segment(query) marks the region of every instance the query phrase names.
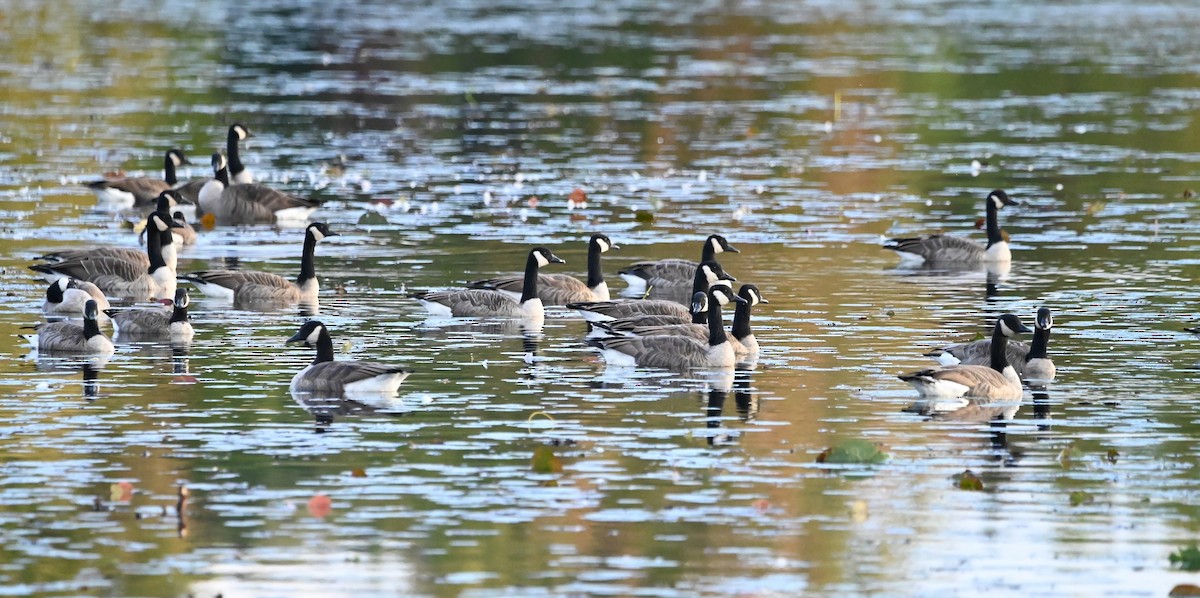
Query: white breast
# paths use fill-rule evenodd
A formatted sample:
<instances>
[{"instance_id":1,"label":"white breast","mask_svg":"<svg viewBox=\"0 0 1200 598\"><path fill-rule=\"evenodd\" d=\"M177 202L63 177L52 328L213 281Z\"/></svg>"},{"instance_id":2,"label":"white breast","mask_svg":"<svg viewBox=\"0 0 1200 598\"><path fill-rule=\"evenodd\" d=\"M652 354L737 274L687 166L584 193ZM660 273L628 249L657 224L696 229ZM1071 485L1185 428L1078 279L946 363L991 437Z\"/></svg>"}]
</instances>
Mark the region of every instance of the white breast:
<instances>
[{"instance_id":1,"label":"white breast","mask_svg":"<svg viewBox=\"0 0 1200 598\"><path fill-rule=\"evenodd\" d=\"M985 260L989 262L1011 262L1011 253L1008 242L1004 241L1000 241L985 250Z\"/></svg>"}]
</instances>

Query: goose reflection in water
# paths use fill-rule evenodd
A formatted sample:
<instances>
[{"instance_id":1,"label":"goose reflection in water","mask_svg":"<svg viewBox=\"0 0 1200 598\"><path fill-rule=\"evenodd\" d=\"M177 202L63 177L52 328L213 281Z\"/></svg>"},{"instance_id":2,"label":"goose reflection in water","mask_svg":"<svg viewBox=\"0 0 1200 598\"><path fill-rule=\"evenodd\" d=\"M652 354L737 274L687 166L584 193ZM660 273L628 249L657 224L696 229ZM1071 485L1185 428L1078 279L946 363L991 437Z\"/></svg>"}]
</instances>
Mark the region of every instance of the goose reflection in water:
<instances>
[{"instance_id":1,"label":"goose reflection in water","mask_svg":"<svg viewBox=\"0 0 1200 598\"><path fill-rule=\"evenodd\" d=\"M292 390L291 395L294 401L314 418L316 432L323 433L339 418L377 415L391 417L402 417L415 412L402 397L394 395L328 396L327 394Z\"/></svg>"},{"instance_id":2,"label":"goose reflection in water","mask_svg":"<svg viewBox=\"0 0 1200 598\"><path fill-rule=\"evenodd\" d=\"M754 394L751 377L752 368L739 368L734 373L732 379L732 387L724 385L724 372L722 372L722 380L717 384L711 384L715 380L709 379L710 387L707 392L707 401L705 409L705 423L708 430L707 441L710 446L717 446L729 444L740 438L741 433L728 430L722 431L724 406L732 389L734 397L734 403L738 419L745 423L753 421L758 412L758 402Z\"/></svg>"},{"instance_id":3,"label":"goose reflection in water","mask_svg":"<svg viewBox=\"0 0 1200 598\"><path fill-rule=\"evenodd\" d=\"M81 359L79 355L56 355L52 353L36 351L27 355L27 359L34 360L36 369L41 372L68 374L72 375L77 371L82 372L82 394L84 399L91 401L99 398L100 386L100 373L109 360L109 356L97 356Z\"/></svg>"}]
</instances>

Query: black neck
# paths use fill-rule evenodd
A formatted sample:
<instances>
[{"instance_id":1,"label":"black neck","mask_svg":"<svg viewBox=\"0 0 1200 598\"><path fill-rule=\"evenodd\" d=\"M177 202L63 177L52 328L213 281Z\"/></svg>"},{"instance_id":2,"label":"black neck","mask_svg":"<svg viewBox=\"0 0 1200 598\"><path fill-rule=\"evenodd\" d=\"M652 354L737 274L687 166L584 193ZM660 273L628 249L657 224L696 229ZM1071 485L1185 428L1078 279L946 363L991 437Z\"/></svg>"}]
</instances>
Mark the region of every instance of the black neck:
<instances>
[{"instance_id":1,"label":"black neck","mask_svg":"<svg viewBox=\"0 0 1200 598\"><path fill-rule=\"evenodd\" d=\"M706 324L708 320L707 315L707 309L706 311L696 312L692 313L692 324ZM711 309L711 304L708 308Z\"/></svg>"},{"instance_id":2,"label":"black neck","mask_svg":"<svg viewBox=\"0 0 1200 598\"><path fill-rule=\"evenodd\" d=\"M175 304L173 310L169 323L185 322L189 320L188 313L188 307Z\"/></svg>"},{"instance_id":3,"label":"black neck","mask_svg":"<svg viewBox=\"0 0 1200 598\"><path fill-rule=\"evenodd\" d=\"M709 308L707 313L707 317L709 329L709 346L715 346L727 342L727 337L723 325L723 321L721 305L712 294L709 294Z\"/></svg>"},{"instance_id":4,"label":"black neck","mask_svg":"<svg viewBox=\"0 0 1200 598\"><path fill-rule=\"evenodd\" d=\"M1039 327L1035 329L1030 351L1026 357L1026 361L1042 358L1047 358L1047 352L1048 342L1050 335L1050 330Z\"/></svg>"},{"instance_id":5,"label":"black neck","mask_svg":"<svg viewBox=\"0 0 1200 598\"><path fill-rule=\"evenodd\" d=\"M602 253L601 249L600 242L596 240L592 240L589 246L587 274L587 287L594 288L604 282L603 272L601 265L601 257Z\"/></svg>"},{"instance_id":6,"label":"black neck","mask_svg":"<svg viewBox=\"0 0 1200 598\"><path fill-rule=\"evenodd\" d=\"M523 303L531 299L538 297L537 290L537 281L539 266L536 255L532 253L528 257L524 275L522 295L520 302Z\"/></svg>"},{"instance_id":7,"label":"black neck","mask_svg":"<svg viewBox=\"0 0 1200 598\"><path fill-rule=\"evenodd\" d=\"M988 240L987 246L989 247L1003 240L1000 227L998 223L998 210L993 199L989 195L986 205L986 225Z\"/></svg>"},{"instance_id":8,"label":"black neck","mask_svg":"<svg viewBox=\"0 0 1200 598\"><path fill-rule=\"evenodd\" d=\"M296 283L299 286L316 277L315 272L314 256L317 240L310 230L306 234L302 255L301 268Z\"/></svg>"},{"instance_id":9,"label":"black neck","mask_svg":"<svg viewBox=\"0 0 1200 598\"><path fill-rule=\"evenodd\" d=\"M58 281L57 281L49 286L46 293L46 301L55 304L62 302L64 293Z\"/></svg>"},{"instance_id":10,"label":"black neck","mask_svg":"<svg viewBox=\"0 0 1200 598\"><path fill-rule=\"evenodd\" d=\"M746 303L739 303L736 307L732 327L732 333L735 339L741 340L752 334L750 324L751 306L748 300Z\"/></svg>"},{"instance_id":11,"label":"black neck","mask_svg":"<svg viewBox=\"0 0 1200 598\"><path fill-rule=\"evenodd\" d=\"M701 261L711 261L715 259L716 252L713 246L713 239L710 238L705 241L702 251Z\"/></svg>"},{"instance_id":12,"label":"black neck","mask_svg":"<svg viewBox=\"0 0 1200 598\"><path fill-rule=\"evenodd\" d=\"M164 179L169 185L174 186L178 182L176 174L176 168L173 159L173 155L169 153L165 156L164 167L164 172L165 174Z\"/></svg>"},{"instance_id":13,"label":"black neck","mask_svg":"<svg viewBox=\"0 0 1200 598\"><path fill-rule=\"evenodd\" d=\"M997 323L992 339L990 351L990 367L999 372L1003 372L1009 365L1007 358L1007 337L1003 334L1000 323Z\"/></svg>"},{"instance_id":14,"label":"black neck","mask_svg":"<svg viewBox=\"0 0 1200 598\"><path fill-rule=\"evenodd\" d=\"M162 253L163 235L161 231L153 231L154 234L148 234L146 238L147 244L147 253L150 262L149 271L152 274L157 268L166 266ZM148 221L147 227L156 227L155 220L152 216ZM169 228L166 232L169 239L170 235Z\"/></svg>"},{"instance_id":15,"label":"black neck","mask_svg":"<svg viewBox=\"0 0 1200 598\"><path fill-rule=\"evenodd\" d=\"M160 233L160 245L164 247L170 245L174 244L174 235L171 228L168 228L167 230Z\"/></svg>"},{"instance_id":16,"label":"black neck","mask_svg":"<svg viewBox=\"0 0 1200 598\"><path fill-rule=\"evenodd\" d=\"M227 187L229 186L229 175L228 166L220 169L214 174L214 178L221 183Z\"/></svg>"},{"instance_id":17,"label":"black neck","mask_svg":"<svg viewBox=\"0 0 1200 598\"><path fill-rule=\"evenodd\" d=\"M83 331L85 339L90 339L97 335L101 334L97 320L93 318L84 318L83 323Z\"/></svg>"},{"instance_id":18,"label":"black neck","mask_svg":"<svg viewBox=\"0 0 1200 598\"><path fill-rule=\"evenodd\" d=\"M239 138L235 130L231 128L229 131L227 141L227 158L229 171L232 175L236 175L244 170L244 166L240 160L238 152L238 146Z\"/></svg>"},{"instance_id":19,"label":"black neck","mask_svg":"<svg viewBox=\"0 0 1200 598\"><path fill-rule=\"evenodd\" d=\"M316 364L326 362L330 362L334 360L333 346L331 338L326 329L322 327L316 344L317 354L312 364Z\"/></svg>"},{"instance_id":20,"label":"black neck","mask_svg":"<svg viewBox=\"0 0 1200 598\"><path fill-rule=\"evenodd\" d=\"M693 295L698 292L706 292L709 287L708 279L702 266L698 266L695 273L692 290Z\"/></svg>"}]
</instances>

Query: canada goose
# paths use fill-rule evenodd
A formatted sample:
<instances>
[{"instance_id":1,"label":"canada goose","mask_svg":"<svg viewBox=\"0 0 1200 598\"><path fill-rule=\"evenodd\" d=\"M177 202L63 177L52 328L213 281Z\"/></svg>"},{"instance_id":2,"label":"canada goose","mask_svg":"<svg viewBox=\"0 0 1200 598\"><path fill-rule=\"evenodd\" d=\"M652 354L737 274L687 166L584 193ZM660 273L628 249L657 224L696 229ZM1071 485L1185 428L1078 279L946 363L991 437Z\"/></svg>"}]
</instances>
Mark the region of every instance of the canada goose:
<instances>
[{"instance_id":1,"label":"canada goose","mask_svg":"<svg viewBox=\"0 0 1200 598\"><path fill-rule=\"evenodd\" d=\"M68 321L44 323L34 326L37 335L21 335L40 351L98 354L108 355L115 351L112 342L100 332L97 319L99 312L97 304L94 300L88 300L84 305L82 326Z\"/></svg>"},{"instance_id":2,"label":"canada goose","mask_svg":"<svg viewBox=\"0 0 1200 598\"><path fill-rule=\"evenodd\" d=\"M240 160L238 142L245 139L249 136L249 131L243 125L236 123L229 127L227 138L227 147L229 180L234 184L252 184L254 180L252 174Z\"/></svg>"},{"instance_id":3,"label":"canada goose","mask_svg":"<svg viewBox=\"0 0 1200 598\"><path fill-rule=\"evenodd\" d=\"M162 252L163 232L180 225L163 212L153 212L147 218L147 227L151 232L147 236L146 248L149 265L145 267L118 258L93 255L78 257L54 263L33 265L29 269L43 274L49 281L62 277L70 277L93 283L108 295L119 296L134 300L140 300L173 297L176 287L176 273L165 263Z\"/></svg>"},{"instance_id":4,"label":"canada goose","mask_svg":"<svg viewBox=\"0 0 1200 598\"><path fill-rule=\"evenodd\" d=\"M183 226L178 229L172 229L173 240L180 245L194 245L197 240L197 234L195 229L185 218L183 212L179 211L175 211L171 216Z\"/></svg>"},{"instance_id":5,"label":"canada goose","mask_svg":"<svg viewBox=\"0 0 1200 598\"><path fill-rule=\"evenodd\" d=\"M95 300L100 310L108 309L109 304L102 291L95 285L89 282L80 281L67 277L62 277L51 283L47 289L45 301L42 310L46 315L77 317L81 317L87 300Z\"/></svg>"},{"instance_id":6,"label":"canada goose","mask_svg":"<svg viewBox=\"0 0 1200 598\"><path fill-rule=\"evenodd\" d=\"M645 293L648 288L677 287L685 287L691 282L698 263L689 260L673 258L636 263L617 272L628 284L630 293ZM701 263L715 261L716 254L724 252L741 253L738 249L730 245L724 237L714 233L705 240L702 251Z\"/></svg>"},{"instance_id":7,"label":"canada goose","mask_svg":"<svg viewBox=\"0 0 1200 598\"><path fill-rule=\"evenodd\" d=\"M589 240L587 276L586 285L570 274L538 274L538 295L545 305L564 305L568 303L582 301L605 301L610 297L601 266L601 255L611 249L620 249L604 234L594 234ZM507 276L471 282L469 287L499 291L518 301L522 293L524 276Z\"/></svg>"},{"instance_id":8,"label":"canada goose","mask_svg":"<svg viewBox=\"0 0 1200 598\"><path fill-rule=\"evenodd\" d=\"M187 274L183 278L193 284L206 295L231 300L240 305L268 303L278 304L303 302L313 304L317 302L320 284L315 273L314 256L316 244L327 237L340 236L323 223L317 222L306 227L299 275L294 282L272 273L249 270L220 270L204 271Z\"/></svg>"},{"instance_id":9,"label":"canada goose","mask_svg":"<svg viewBox=\"0 0 1200 598\"><path fill-rule=\"evenodd\" d=\"M1055 373L1054 363L1047 356L1048 341L1053 324L1053 317L1050 309L1042 306L1037 313L1032 344L1010 341L1006 344L1006 359L1022 380L1033 380L1046 381L1053 380ZM990 363L991 339L984 339L973 342L954 344L924 354L934 358L943 365L965 364L970 365L986 365Z\"/></svg>"},{"instance_id":10,"label":"canada goose","mask_svg":"<svg viewBox=\"0 0 1200 598\"><path fill-rule=\"evenodd\" d=\"M599 348L607 364L617 366L643 366L685 371L700 368L731 368L736 364L737 358L724 329L721 311L715 307L725 301L732 300L740 303L746 300L732 293L730 288L722 286L712 286L707 293L708 304L713 307L707 311L708 334L704 341L682 336L661 335L657 336L637 336L587 340L588 344ZM705 309L698 299L693 301L692 311Z\"/></svg>"},{"instance_id":11,"label":"canada goose","mask_svg":"<svg viewBox=\"0 0 1200 598\"><path fill-rule=\"evenodd\" d=\"M1014 314L1004 314L997 320L991 340L989 366L977 365L952 365L935 367L899 376L900 379L912 385L924 399L959 399L966 397L989 400L1018 400L1023 396L1020 379L1006 358L1008 338L1018 333L1031 332Z\"/></svg>"},{"instance_id":12,"label":"canada goose","mask_svg":"<svg viewBox=\"0 0 1200 598\"><path fill-rule=\"evenodd\" d=\"M195 333L189 320L188 309L190 299L185 289L180 288L175 291L175 295L170 307L158 307L121 310L110 309L104 311L112 320L115 333L122 338L130 338L146 340L168 339L173 342L190 343Z\"/></svg>"},{"instance_id":13,"label":"canada goose","mask_svg":"<svg viewBox=\"0 0 1200 598\"><path fill-rule=\"evenodd\" d=\"M394 393L411 371L385 363L349 360L334 361L332 340L325 326L320 321L310 320L302 325L298 332L288 339L289 343L302 341L308 346L317 348L316 357L313 362L294 376L290 385L291 392L312 393L323 396L338 396L358 394Z\"/></svg>"},{"instance_id":14,"label":"canada goose","mask_svg":"<svg viewBox=\"0 0 1200 598\"><path fill-rule=\"evenodd\" d=\"M144 177L130 177L106 179L86 184L96 195L100 202L125 208L134 207L153 206L161 193L177 184L176 167L188 163L182 150L172 149L166 152L164 160L164 178Z\"/></svg>"},{"instance_id":15,"label":"canada goose","mask_svg":"<svg viewBox=\"0 0 1200 598\"><path fill-rule=\"evenodd\" d=\"M241 224L272 223L279 221L304 221L317 209L317 202L258 184L229 184L228 167L225 157L219 154L213 154L212 161L215 177L204 184L197 201L200 212L214 216L218 224L233 225Z\"/></svg>"},{"instance_id":16,"label":"canada goose","mask_svg":"<svg viewBox=\"0 0 1200 598\"><path fill-rule=\"evenodd\" d=\"M566 263L544 247L536 247L529 252L525 269L522 295L518 301L503 293L491 290L471 289L415 293L411 296L417 299L430 315L444 317L489 317L520 318L539 321L544 318L544 305L538 294L538 268L554 263Z\"/></svg>"},{"instance_id":17,"label":"canada goose","mask_svg":"<svg viewBox=\"0 0 1200 598\"><path fill-rule=\"evenodd\" d=\"M567 308L578 310L583 318L590 323L646 315L666 315L676 317L678 323L685 323L691 320L691 312L683 305L673 301L664 300L627 299L622 300L575 302L566 305ZM725 273L721 266L716 261L707 261L692 267L693 277L693 293L706 291L709 287L722 280L735 282L735 278Z\"/></svg>"},{"instance_id":18,"label":"canada goose","mask_svg":"<svg viewBox=\"0 0 1200 598\"><path fill-rule=\"evenodd\" d=\"M146 251L131 247L117 247L104 246L92 248L64 250L41 256L40 259L57 262L93 257L106 257L128 262L141 268L149 268L150 260ZM169 227L168 231L160 234L160 249L165 263L172 271L176 269L178 256L177 247L179 236L174 232L183 228ZM165 213L175 204L174 198L178 198L177 191L167 190L161 193L158 199L158 212ZM139 235L139 240L149 229L145 227Z\"/></svg>"},{"instance_id":19,"label":"canada goose","mask_svg":"<svg viewBox=\"0 0 1200 598\"><path fill-rule=\"evenodd\" d=\"M896 238L885 241L884 248L898 252L903 263L916 264L950 263L1007 263L1011 261L1011 253L998 222L998 211L1005 206L1021 204L1010 199L1004 191L998 189L991 192L986 199L986 223L988 242L986 248L972 240L959 237L938 234L921 237L903 238Z\"/></svg>"},{"instance_id":20,"label":"canada goose","mask_svg":"<svg viewBox=\"0 0 1200 598\"><path fill-rule=\"evenodd\" d=\"M701 292L694 295L693 301L702 303L700 311L694 311L694 316L700 316L705 322L698 322L694 319L692 323L680 324L650 325L640 324L638 319L598 322L594 325L617 336L639 336L672 335L689 337L698 340L706 340L708 336L707 313L709 307L706 295ZM761 303L769 303L754 285L746 284L739 289L738 295L747 301L737 303L730 341L738 357L758 355L759 347L750 326L750 311L752 306Z\"/></svg>"}]
</instances>

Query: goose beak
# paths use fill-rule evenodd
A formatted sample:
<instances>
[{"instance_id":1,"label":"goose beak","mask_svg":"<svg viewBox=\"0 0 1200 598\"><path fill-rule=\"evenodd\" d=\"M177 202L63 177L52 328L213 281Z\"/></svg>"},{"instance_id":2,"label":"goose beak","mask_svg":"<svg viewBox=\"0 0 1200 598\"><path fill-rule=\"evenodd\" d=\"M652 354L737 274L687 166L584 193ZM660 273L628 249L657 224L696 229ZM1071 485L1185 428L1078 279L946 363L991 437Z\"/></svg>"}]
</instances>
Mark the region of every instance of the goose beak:
<instances>
[{"instance_id":1,"label":"goose beak","mask_svg":"<svg viewBox=\"0 0 1200 598\"><path fill-rule=\"evenodd\" d=\"M771 302L768 300L760 296L759 299L759 303L764 304L768 304Z\"/></svg>"},{"instance_id":2,"label":"goose beak","mask_svg":"<svg viewBox=\"0 0 1200 598\"><path fill-rule=\"evenodd\" d=\"M306 340L306 336L301 332L297 332L297 333L285 341L285 343L290 343L302 341Z\"/></svg>"},{"instance_id":3,"label":"goose beak","mask_svg":"<svg viewBox=\"0 0 1200 598\"><path fill-rule=\"evenodd\" d=\"M613 250L617 250L621 248L620 246L616 244L610 243L609 248Z\"/></svg>"},{"instance_id":4,"label":"goose beak","mask_svg":"<svg viewBox=\"0 0 1200 598\"><path fill-rule=\"evenodd\" d=\"M737 279L731 275L727 273L722 273L719 279L733 282L737 281Z\"/></svg>"},{"instance_id":5,"label":"goose beak","mask_svg":"<svg viewBox=\"0 0 1200 598\"><path fill-rule=\"evenodd\" d=\"M748 300L736 294L731 296L731 300L739 304L749 304Z\"/></svg>"},{"instance_id":6,"label":"goose beak","mask_svg":"<svg viewBox=\"0 0 1200 598\"><path fill-rule=\"evenodd\" d=\"M167 219L169 229L170 228L177 228L181 229L186 227L185 226L172 218Z\"/></svg>"},{"instance_id":7,"label":"goose beak","mask_svg":"<svg viewBox=\"0 0 1200 598\"><path fill-rule=\"evenodd\" d=\"M740 253L740 250L735 247L731 245L726 244L724 248L723 247L724 251L735 253Z\"/></svg>"},{"instance_id":8,"label":"goose beak","mask_svg":"<svg viewBox=\"0 0 1200 598\"><path fill-rule=\"evenodd\" d=\"M1021 328L1017 330L1017 332L1022 333L1030 333L1034 331L1031 329L1023 323L1021 323L1020 327Z\"/></svg>"},{"instance_id":9,"label":"goose beak","mask_svg":"<svg viewBox=\"0 0 1200 598\"><path fill-rule=\"evenodd\" d=\"M566 261L559 257L551 253L550 258L550 262L553 263L565 264L567 262Z\"/></svg>"},{"instance_id":10,"label":"goose beak","mask_svg":"<svg viewBox=\"0 0 1200 598\"><path fill-rule=\"evenodd\" d=\"M1052 317L1048 314L1038 314L1036 325L1037 328L1045 330L1051 329L1053 324Z\"/></svg>"}]
</instances>

